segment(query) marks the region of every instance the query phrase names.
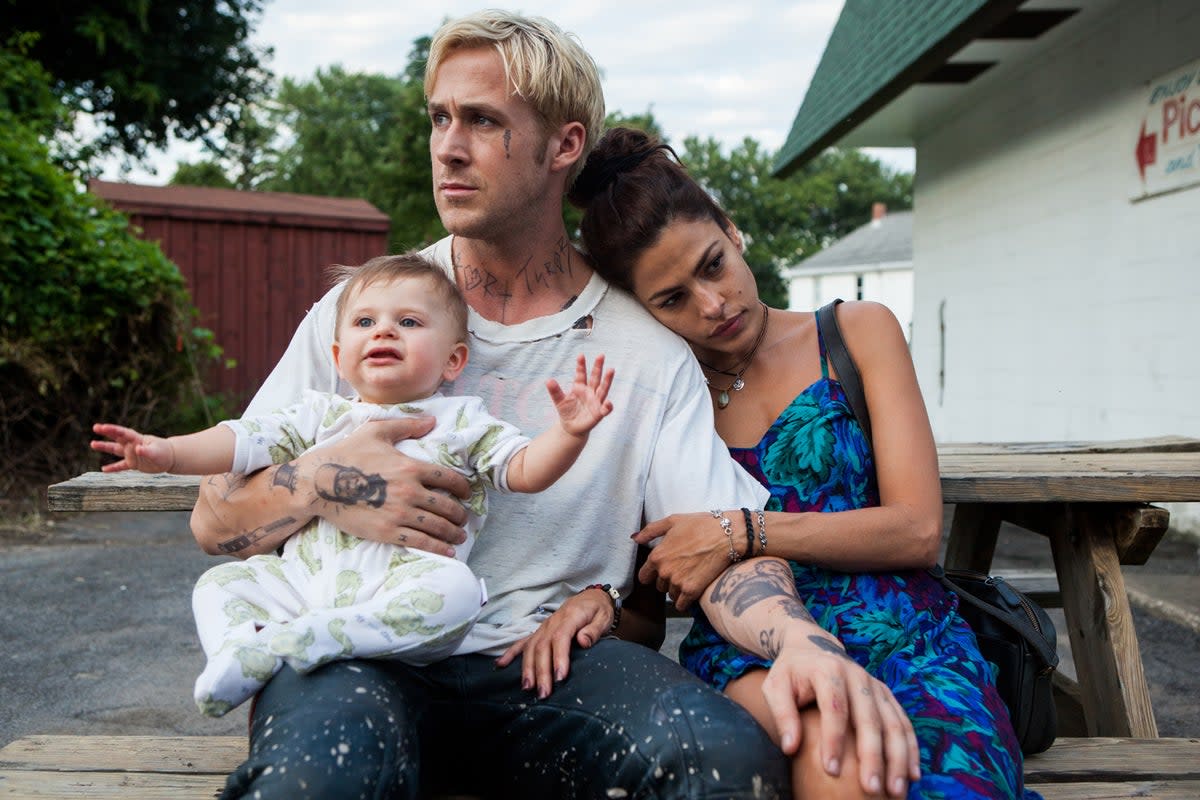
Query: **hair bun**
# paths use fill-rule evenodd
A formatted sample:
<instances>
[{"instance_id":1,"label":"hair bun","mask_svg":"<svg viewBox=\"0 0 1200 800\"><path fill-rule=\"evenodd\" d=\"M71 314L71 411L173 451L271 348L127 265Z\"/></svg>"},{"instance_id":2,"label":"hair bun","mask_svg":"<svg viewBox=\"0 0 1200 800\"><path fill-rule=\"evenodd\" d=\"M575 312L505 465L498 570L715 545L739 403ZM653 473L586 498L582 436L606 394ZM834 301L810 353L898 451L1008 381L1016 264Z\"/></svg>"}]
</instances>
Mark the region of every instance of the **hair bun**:
<instances>
[{"instance_id":1,"label":"hair bun","mask_svg":"<svg viewBox=\"0 0 1200 800\"><path fill-rule=\"evenodd\" d=\"M675 155L673 149L653 136L637 129L619 127L608 130L597 143L567 195L568 200L577 207L585 209L622 174L634 170L646 158L661 149Z\"/></svg>"}]
</instances>

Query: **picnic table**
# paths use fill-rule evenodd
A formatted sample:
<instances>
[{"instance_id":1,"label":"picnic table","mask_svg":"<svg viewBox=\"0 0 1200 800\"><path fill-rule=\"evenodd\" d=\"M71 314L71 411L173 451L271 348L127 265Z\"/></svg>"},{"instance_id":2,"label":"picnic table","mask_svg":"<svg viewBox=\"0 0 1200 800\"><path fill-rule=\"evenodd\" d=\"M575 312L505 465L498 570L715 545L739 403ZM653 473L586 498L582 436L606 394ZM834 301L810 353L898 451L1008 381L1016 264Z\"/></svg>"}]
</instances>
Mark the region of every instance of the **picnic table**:
<instances>
[{"instance_id":1,"label":"picnic table","mask_svg":"<svg viewBox=\"0 0 1200 800\"><path fill-rule=\"evenodd\" d=\"M945 561L947 567L989 572L1003 521L1047 537L1053 557L1058 591L1037 596L1045 604L1061 600L1078 681L1056 675L1062 734L1101 737L1157 738L1157 730L1120 565L1145 563L1167 529L1169 513L1152 502L1200 502L1200 440L1174 437L1119 442L1060 442L940 444L938 450L943 500L955 506ZM126 472L114 474L88 473L48 488L49 508L54 511L151 510L190 510L197 496L200 478Z\"/></svg>"}]
</instances>

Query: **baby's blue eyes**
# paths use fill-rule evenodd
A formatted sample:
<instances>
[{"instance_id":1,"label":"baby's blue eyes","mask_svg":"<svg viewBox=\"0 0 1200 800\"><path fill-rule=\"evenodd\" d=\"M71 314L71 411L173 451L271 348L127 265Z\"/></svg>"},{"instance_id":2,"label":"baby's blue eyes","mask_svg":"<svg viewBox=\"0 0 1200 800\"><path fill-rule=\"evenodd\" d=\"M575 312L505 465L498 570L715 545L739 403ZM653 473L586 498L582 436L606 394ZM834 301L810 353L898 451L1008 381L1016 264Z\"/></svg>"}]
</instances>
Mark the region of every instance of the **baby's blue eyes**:
<instances>
[{"instance_id":1,"label":"baby's blue eyes","mask_svg":"<svg viewBox=\"0 0 1200 800\"><path fill-rule=\"evenodd\" d=\"M375 325L375 320L369 317L360 317L353 321L352 326L360 328L368 328ZM411 328L420 327L420 321L411 317L406 317L399 320L398 324L400 327Z\"/></svg>"}]
</instances>

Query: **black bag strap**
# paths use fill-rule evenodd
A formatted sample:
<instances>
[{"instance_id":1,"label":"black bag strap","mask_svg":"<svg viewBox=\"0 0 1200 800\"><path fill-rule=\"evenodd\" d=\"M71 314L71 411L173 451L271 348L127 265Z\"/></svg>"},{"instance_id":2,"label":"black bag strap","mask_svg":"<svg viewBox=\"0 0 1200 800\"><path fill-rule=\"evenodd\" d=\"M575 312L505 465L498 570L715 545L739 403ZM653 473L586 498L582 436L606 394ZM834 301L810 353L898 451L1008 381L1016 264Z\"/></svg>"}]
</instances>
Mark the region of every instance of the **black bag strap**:
<instances>
[{"instance_id":1,"label":"black bag strap","mask_svg":"<svg viewBox=\"0 0 1200 800\"><path fill-rule=\"evenodd\" d=\"M835 310L837 305L843 302L839 297L820 308L817 313L817 322L827 355L837 374L837 378L845 393L855 417L863 431L868 444L872 446L871 425L861 378L853 359L842 337Z\"/></svg>"},{"instance_id":2,"label":"black bag strap","mask_svg":"<svg viewBox=\"0 0 1200 800\"><path fill-rule=\"evenodd\" d=\"M828 359L833 365L851 408L863 431L869 446L872 440L870 420L860 374L844 341L837 321L836 306L844 301L838 298L823 306L817 311L817 322ZM1018 614L1006 612L976 597L961 587L946 575L941 565L936 565L928 570L946 588L954 592L963 600L999 622L1014 630L1026 640L1047 668L1054 669L1059 661L1056 650L1056 643L1047 641L1046 637Z\"/></svg>"},{"instance_id":3,"label":"black bag strap","mask_svg":"<svg viewBox=\"0 0 1200 800\"><path fill-rule=\"evenodd\" d=\"M1056 643L1048 641L1045 635L1036 629L1018 614L1006 612L976 597L953 581L945 572L941 565L936 565L928 569L930 574L942 583L944 587L956 593L961 600L965 601L997 621L1016 631L1031 646L1048 669L1056 668L1059 661L1056 650Z\"/></svg>"}]
</instances>

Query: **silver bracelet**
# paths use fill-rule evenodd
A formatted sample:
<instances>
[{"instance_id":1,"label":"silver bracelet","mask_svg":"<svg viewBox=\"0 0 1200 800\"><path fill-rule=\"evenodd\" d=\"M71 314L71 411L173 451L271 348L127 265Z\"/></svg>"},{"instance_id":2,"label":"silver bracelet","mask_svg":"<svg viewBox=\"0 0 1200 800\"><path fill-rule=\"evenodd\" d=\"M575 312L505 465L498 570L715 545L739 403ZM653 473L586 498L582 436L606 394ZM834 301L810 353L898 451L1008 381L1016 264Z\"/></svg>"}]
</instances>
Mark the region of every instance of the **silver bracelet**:
<instances>
[{"instance_id":1,"label":"silver bracelet","mask_svg":"<svg viewBox=\"0 0 1200 800\"><path fill-rule=\"evenodd\" d=\"M731 521L723 515L721 510L715 509L710 512L719 522L723 531L727 537L729 545L729 556L731 563L735 563L741 560L742 557L736 552L733 542L733 533Z\"/></svg>"},{"instance_id":2,"label":"silver bracelet","mask_svg":"<svg viewBox=\"0 0 1200 800\"><path fill-rule=\"evenodd\" d=\"M764 511L760 509L756 511L759 527L758 536L760 544L758 555L762 555L765 553L767 546L767 539L765 525L765 518Z\"/></svg>"}]
</instances>

